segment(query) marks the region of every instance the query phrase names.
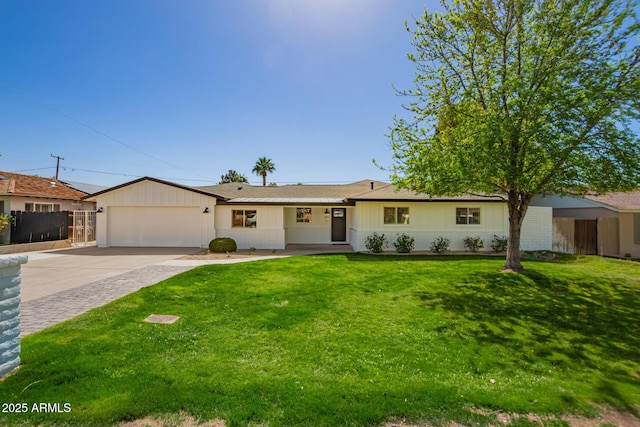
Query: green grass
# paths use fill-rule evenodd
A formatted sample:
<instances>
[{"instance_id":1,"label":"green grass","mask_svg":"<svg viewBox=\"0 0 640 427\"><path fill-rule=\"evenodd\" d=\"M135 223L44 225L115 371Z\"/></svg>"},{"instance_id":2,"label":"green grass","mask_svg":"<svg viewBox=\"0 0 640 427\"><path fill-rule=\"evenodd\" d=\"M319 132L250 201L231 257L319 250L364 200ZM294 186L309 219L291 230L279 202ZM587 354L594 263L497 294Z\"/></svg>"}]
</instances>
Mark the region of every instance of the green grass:
<instances>
[{"instance_id":1,"label":"green grass","mask_svg":"<svg viewBox=\"0 0 640 427\"><path fill-rule=\"evenodd\" d=\"M442 426L451 421L467 425L495 424L495 411L547 414L574 413L592 415L601 404L639 415L640 399L640 263L591 257L568 258L559 262L524 261L525 275L501 273L502 259L483 257L378 256L350 254L303 257L197 268L23 340L21 369L0 384L1 402L58 402L71 404L71 413L0 414L0 425L108 425L152 415L188 413L202 420L222 418L230 425L308 426L373 425L400 419ZM152 313L182 316L174 325L147 324L142 320ZM550 420L549 425L563 425L562 421ZM520 418L516 425L531 425Z\"/></svg>"}]
</instances>

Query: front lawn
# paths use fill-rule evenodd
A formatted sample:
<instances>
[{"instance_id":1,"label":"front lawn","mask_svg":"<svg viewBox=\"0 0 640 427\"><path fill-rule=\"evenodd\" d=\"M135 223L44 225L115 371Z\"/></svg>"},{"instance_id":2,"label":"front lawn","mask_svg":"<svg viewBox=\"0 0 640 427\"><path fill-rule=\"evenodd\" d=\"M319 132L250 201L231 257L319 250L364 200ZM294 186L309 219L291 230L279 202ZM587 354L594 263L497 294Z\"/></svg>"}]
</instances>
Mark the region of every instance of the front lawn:
<instances>
[{"instance_id":1,"label":"front lawn","mask_svg":"<svg viewBox=\"0 0 640 427\"><path fill-rule=\"evenodd\" d=\"M200 420L223 419L229 425L309 426L376 425L404 420L408 423L480 425L496 424L499 413L535 414L548 425L566 425L552 414L573 413L591 416L604 407L638 415L640 401L640 263L591 257L570 258L557 262L525 261L525 275L499 272L504 260L485 257L437 257L348 254L300 257L197 268L23 340L21 369L0 384L1 403L27 403L27 414L0 412L0 425L111 425L152 415L166 418L182 413ZM143 323L150 314L181 316L173 325ZM59 403L59 411L35 412L33 403ZM515 425L534 425L525 417L513 421Z\"/></svg>"}]
</instances>

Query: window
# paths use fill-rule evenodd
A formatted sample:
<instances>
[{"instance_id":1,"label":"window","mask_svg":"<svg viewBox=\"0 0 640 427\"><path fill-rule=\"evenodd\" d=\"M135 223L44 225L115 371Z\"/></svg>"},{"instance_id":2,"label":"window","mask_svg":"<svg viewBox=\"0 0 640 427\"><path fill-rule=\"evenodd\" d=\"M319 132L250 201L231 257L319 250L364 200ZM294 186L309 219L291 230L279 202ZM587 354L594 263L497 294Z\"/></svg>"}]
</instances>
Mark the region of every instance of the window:
<instances>
[{"instance_id":1,"label":"window","mask_svg":"<svg viewBox=\"0 0 640 427\"><path fill-rule=\"evenodd\" d=\"M384 207L384 224L409 224L409 207Z\"/></svg>"},{"instance_id":2,"label":"window","mask_svg":"<svg viewBox=\"0 0 640 427\"><path fill-rule=\"evenodd\" d=\"M640 214L634 214L634 243L636 244L640 244Z\"/></svg>"},{"instance_id":3,"label":"window","mask_svg":"<svg viewBox=\"0 0 640 427\"><path fill-rule=\"evenodd\" d=\"M60 204L44 203L25 203L25 212L60 212Z\"/></svg>"},{"instance_id":4,"label":"window","mask_svg":"<svg viewBox=\"0 0 640 427\"><path fill-rule=\"evenodd\" d=\"M257 228L257 210L232 210L232 228Z\"/></svg>"},{"instance_id":5,"label":"window","mask_svg":"<svg viewBox=\"0 0 640 427\"><path fill-rule=\"evenodd\" d=\"M296 222L299 223L311 223L312 217L312 209L310 208L296 208Z\"/></svg>"},{"instance_id":6,"label":"window","mask_svg":"<svg viewBox=\"0 0 640 427\"><path fill-rule=\"evenodd\" d=\"M456 224L480 224L480 208L456 208Z\"/></svg>"}]
</instances>

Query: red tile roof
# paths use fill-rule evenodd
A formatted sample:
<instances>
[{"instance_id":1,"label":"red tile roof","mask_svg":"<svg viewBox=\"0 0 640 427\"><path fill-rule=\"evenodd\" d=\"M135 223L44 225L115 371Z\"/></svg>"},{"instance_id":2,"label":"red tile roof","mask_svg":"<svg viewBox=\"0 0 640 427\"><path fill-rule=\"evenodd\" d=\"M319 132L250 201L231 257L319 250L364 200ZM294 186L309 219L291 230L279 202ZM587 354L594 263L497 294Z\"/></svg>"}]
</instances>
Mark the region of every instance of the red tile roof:
<instances>
[{"instance_id":1,"label":"red tile roof","mask_svg":"<svg viewBox=\"0 0 640 427\"><path fill-rule=\"evenodd\" d=\"M28 175L0 171L0 195L17 196L25 196L49 198L73 200L79 200L87 194L71 188L55 178L50 178Z\"/></svg>"}]
</instances>

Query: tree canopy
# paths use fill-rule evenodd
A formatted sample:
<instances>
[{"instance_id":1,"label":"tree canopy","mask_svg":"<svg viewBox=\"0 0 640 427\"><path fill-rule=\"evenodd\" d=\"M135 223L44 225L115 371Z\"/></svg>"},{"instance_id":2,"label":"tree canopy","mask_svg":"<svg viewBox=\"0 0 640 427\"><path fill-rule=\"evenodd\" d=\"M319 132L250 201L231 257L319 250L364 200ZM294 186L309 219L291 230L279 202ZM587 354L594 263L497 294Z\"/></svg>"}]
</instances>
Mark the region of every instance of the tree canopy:
<instances>
[{"instance_id":1,"label":"tree canopy","mask_svg":"<svg viewBox=\"0 0 640 427\"><path fill-rule=\"evenodd\" d=\"M263 186L266 186L266 178L267 174L275 171L275 165L272 160L265 157L260 157L256 162L255 166L252 170L253 173L257 175L262 176L263 182Z\"/></svg>"},{"instance_id":2,"label":"tree canopy","mask_svg":"<svg viewBox=\"0 0 640 427\"><path fill-rule=\"evenodd\" d=\"M247 177L242 174L240 174L234 170L229 170L226 175L222 175L219 184L235 182L248 183L248 181Z\"/></svg>"},{"instance_id":3,"label":"tree canopy","mask_svg":"<svg viewBox=\"0 0 640 427\"><path fill-rule=\"evenodd\" d=\"M537 194L575 194L629 190L640 184L640 145L634 129L639 118L640 52L637 39L639 28L632 1L595 0L454 0L441 4L445 12L433 13L427 12L406 30L412 33L415 51L408 55L416 70L413 88L398 92L410 100L405 106L409 117L395 117L390 136L393 153L392 180L398 186L433 195L451 195L467 193L502 195L507 201L510 219L509 246L505 269L521 271L519 255L520 228L532 197Z\"/></svg>"}]
</instances>

